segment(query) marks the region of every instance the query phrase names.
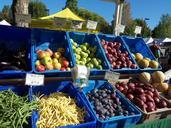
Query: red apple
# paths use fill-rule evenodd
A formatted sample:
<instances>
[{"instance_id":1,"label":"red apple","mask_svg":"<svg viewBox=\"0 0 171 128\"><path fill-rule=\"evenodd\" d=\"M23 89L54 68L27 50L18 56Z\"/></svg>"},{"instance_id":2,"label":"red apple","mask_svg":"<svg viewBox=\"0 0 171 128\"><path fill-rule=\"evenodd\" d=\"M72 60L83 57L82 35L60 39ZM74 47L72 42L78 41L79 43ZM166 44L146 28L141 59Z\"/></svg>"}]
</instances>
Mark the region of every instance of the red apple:
<instances>
[{"instance_id":1,"label":"red apple","mask_svg":"<svg viewBox=\"0 0 171 128\"><path fill-rule=\"evenodd\" d=\"M66 71L66 69L67 68L63 67L59 70L64 71Z\"/></svg>"},{"instance_id":2,"label":"red apple","mask_svg":"<svg viewBox=\"0 0 171 128\"><path fill-rule=\"evenodd\" d=\"M45 72L45 67L42 65L38 65L37 67L36 65L36 70L39 72Z\"/></svg>"},{"instance_id":3,"label":"red apple","mask_svg":"<svg viewBox=\"0 0 171 128\"><path fill-rule=\"evenodd\" d=\"M69 66L69 62L67 60L63 60L62 65L63 67L67 68Z\"/></svg>"},{"instance_id":4,"label":"red apple","mask_svg":"<svg viewBox=\"0 0 171 128\"><path fill-rule=\"evenodd\" d=\"M127 97L129 100L133 100L134 98L133 94L129 93L127 96Z\"/></svg>"},{"instance_id":5,"label":"red apple","mask_svg":"<svg viewBox=\"0 0 171 128\"><path fill-rule=\"evenodd\" d=\"M131 67L132 69L136 69L137 65L136 67L136 64L132 64Z\"/></svg>"},{"instance_id":6,"label":"red apple","mask_svg":"<svg viewBox=\"0 0 171 128\"><path fill-rule=\"evenodd\" d=\"M41 59L45 57L46 57L46 52L44 51L40 51L36 54L38 54L38 58Z\"/></svg>"}]
</instances>

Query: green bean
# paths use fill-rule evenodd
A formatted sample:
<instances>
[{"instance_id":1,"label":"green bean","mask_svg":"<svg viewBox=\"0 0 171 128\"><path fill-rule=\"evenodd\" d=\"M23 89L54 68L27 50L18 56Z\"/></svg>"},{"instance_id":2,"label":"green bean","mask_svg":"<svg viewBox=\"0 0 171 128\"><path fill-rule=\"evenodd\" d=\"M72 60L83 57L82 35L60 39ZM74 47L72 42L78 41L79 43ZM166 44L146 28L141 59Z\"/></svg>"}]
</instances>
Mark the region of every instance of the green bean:
<instances>
[{"instance_id":1,"label":"green bean","mask_svg":"<svg viewBox=\"0 0 171 128\"><path fill-rule=\"evenodd\" d=\"M32 111L37 109L38 107L36 101L32 102L29 102L28 97L29 96L22 96L24 97L19 96L16 94L11 90L7 90L5 91L1 91L0 94L0 128L20 128L24 127L24 125L28 124L28 118L31 117L32 113Z\"/></svg>"}]
</instances>

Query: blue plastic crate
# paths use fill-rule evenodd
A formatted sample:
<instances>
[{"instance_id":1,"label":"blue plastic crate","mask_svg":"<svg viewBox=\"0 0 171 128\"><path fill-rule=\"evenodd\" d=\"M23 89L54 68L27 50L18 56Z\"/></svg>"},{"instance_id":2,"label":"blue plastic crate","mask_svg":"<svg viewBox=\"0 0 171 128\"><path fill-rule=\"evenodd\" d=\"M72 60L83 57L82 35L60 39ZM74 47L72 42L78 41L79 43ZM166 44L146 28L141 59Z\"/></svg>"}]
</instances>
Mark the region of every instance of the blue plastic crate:
<instances>
[{"instance_id":1,"label":"blue plastic crate","mask_svg":"<svg viewBox=\"0 0 171 128\"><path fill-rule=\"evenodd\" d=\"M76 99L76 104L80 107L85 109L86 110L85 123L80 124L73 126L75 125L73 125L62 127L60 128L95 128L96 126L96 122L95 118L90 110L81 97L78 93L77 91L72 84L72 82L52 82L54 83L50 83L44 86L35 87L31 87L29 91L29 95L31 100L33 100L33 97L31 96L38 94L50 95L51 93L58 92L62 92L67 94L72 98ZM36 111L34 111L32 117L32 128L36 128L36 123L39 117L38 112Z\"/></svg>"},{"instance_id":2,"label":"blue plastic crate","mask_svg":"<svg viewBox=\"0 0 171 128\"><path fill-rule=\"evenodd\" d=\"M134 54L135 53L140 53L144 56L142 57L147 57L151 59L152 60L156 60L155 56L153 54L150 49L146 44L142 38L136 38L126 37L124 36L122 37L124 41L128 47L130 51L130 52ZM153 72L158 70L162 70L162 68L160 64L159 67L156 69L151 68L139 69L142 71Z\"/></svg>"},{"instance_id":3,"label":"blue plastic crate","mask_svg":"<svg viewBox=\"0 0 171 128\"><path fill-rule=\"evenodd\" d=\"M31 72L32 72L31 53L31 49L32 45L31 40L31 29L16 27L10 26L6 26L0 25L0 48L4 49L5 48L10 51L14 52L22 48L25 48L27 53L27 61L25 62L27 65L27 71L19 70L8 70L0 71L0 78L17 78L24 77L26 73Z\"/></svg>"},{"instance_id":4,"label":"blue plastic crate","mask_svg":"<svg viewBox=\"0 0 171 128\"><path fill-rule=\"evenodd\" d=\"M32 40L34 43L33 50L32 48L33 56L32 67L34 72L40 74L44 74L48 76L52 75L59 76L71 76L71 72L69 71L51 70L46 70L46 71L42 73L37 71L35 67L35 63L37 59L36 49L37 50L47 50L45 49L50 48L53 52L57 51L58 48L63 48L65 49L65 53L64 57L69 61L69 66L72 67L73 67L73 64L72 57L68 41L70 41L69 40L66 35L66 32L62 31L58 31L42 29L32 29Z\"/></svg>"},{"instance_id":5,"label":"blue plastic crate","mask_svg":"<svg viewBox=\"0 0 171 128\"><path fill-rule=\"evenodd\" d=\"M117 37L113 35L103 34L99 34L98 36L97 34L98 41L100 44L101 49L103 50L103 54L105 55L105 58L107 62L110 67L111 70L115 72L124 73L128 74L131 73L137 73L139 69L139 66L138 65L131 55L131 54L128 48L125 44L122 38L118 36ZM129 55L130 60L134 63L132 64L136 64L137 66L137 68L136 69L126 68L117 69L113 69L111 64L106 55L103 47L101 43L102 38L103 39L106 41L111 42L116 42L114 41L119 42L123 45L121 45L121 49L119 50L123 51L127 51Z\"/></svg>"},{"instance_id":6,"label":"blue plastic crate","mask_svg":"<svg viewBox=\"0 0 171 128\"><path fill-rule=\"evenodd\" d=\"M109 70L109 67L106 61L105 57L99 44L96 35L92 34L85 33L75 32L68 32L67 34L69 38L75 40L73 41L79 44L85 43L85 42L89 44L91 45L89 46L97 46L97 48L96 57L97 57L102 61L102 65L103 69L101 70L95 69L91 69L90 71L90 75L102 75L106 72L105 71ZM72 52L74 64L75 67L76 64L76 58L73 51L72 46L71 40L70 42L70 46L72 50L71 50Z\"/></svg>"},{"instance_id":7,"label":"blue plastic crate","mask_svg":"<svg viewBox=\"0 0 171 128\"><path fill-rule=\"evenodd\" d=\"M93 112L94 116L96 117L97 123L97 128L126 128L131 127L137 124L141 118L141 112L131 103L120 93L117 90L116 92L116 96L120 99L121 103L125 105L127 107L128 111L134 112L135 114L136 115L120 116L115 116L103 121L98 118L97 119L96 113L93 108L95 107L91 104L86 95L89 92L95 89L96 88L104 87L108 89L113 90L112 86L107 82L103 80L101 80L96 81L89 81L89 86L84 88L81 94L83 98L88 105L90 107Z\"/></svg>"}]
</instances>

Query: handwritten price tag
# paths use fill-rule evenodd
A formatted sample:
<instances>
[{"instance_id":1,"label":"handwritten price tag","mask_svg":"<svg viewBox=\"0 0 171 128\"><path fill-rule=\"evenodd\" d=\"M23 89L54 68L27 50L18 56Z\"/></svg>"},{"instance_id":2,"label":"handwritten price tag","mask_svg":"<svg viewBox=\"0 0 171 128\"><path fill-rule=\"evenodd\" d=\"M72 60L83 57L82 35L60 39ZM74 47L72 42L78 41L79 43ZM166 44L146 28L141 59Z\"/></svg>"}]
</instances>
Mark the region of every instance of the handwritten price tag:
<instances>
[{"instance_id":1,"label":"handwritten price tag","mask_svg":"<svg viewBox=\"0 0 171 128\"><path fill-rule=\"evenodd\" d=\"M32 86L40 86L44 85L44 75L30 74L26 74L26 76L25 85Z\"/></svg>"},{"instance_id":2,"label":"handwritten price tag","mask_svg":"<svg viewBox=\"0 0 171 128\"><path fill-rule=\"evenodd\" d=\"M118 81L119 77L120 77L120 73L113 72L109 71L108 70L105 74L105 79L109 81L114 82Z\"/></svg>"}]
</instances>

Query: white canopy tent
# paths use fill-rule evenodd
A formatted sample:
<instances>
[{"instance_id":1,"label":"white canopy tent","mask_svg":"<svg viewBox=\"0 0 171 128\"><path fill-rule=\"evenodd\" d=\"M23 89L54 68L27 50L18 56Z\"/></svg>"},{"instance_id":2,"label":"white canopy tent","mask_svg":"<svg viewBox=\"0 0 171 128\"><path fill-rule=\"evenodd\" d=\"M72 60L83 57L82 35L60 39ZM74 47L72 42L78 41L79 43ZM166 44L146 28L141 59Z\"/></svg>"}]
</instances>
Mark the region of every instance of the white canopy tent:
<instances>
[{"instance_id":1,"label":"white canopy tent","mask_svg":"<svg viewBox=\"0 0 171 128\"><path fill-rule=\"evenodd\" d=\"M167 42L171 42L171 38L166 38L162 41L163 43Z\"/></svg>"},{"instance_id":2,"label":"white canopy tent","mask_svg":"<svg viewBox=\"0 0 171 128\"><path fill-rule=\"evenodd\" d=\"M12 26L10 25L12 24L9 24L6 20L2 20L0 23L0 25Z\"/></svg>"},{"instance_id":3,"label":"white canopy tent","mask_svg":"<svg viewBox=\"0 0 171 128\"><path fill-rule=\"evenodd\" d=\"M153 42L155 40L151 37L146 40L146 44L149 44Z\"/></svg>"}]
</instances>

